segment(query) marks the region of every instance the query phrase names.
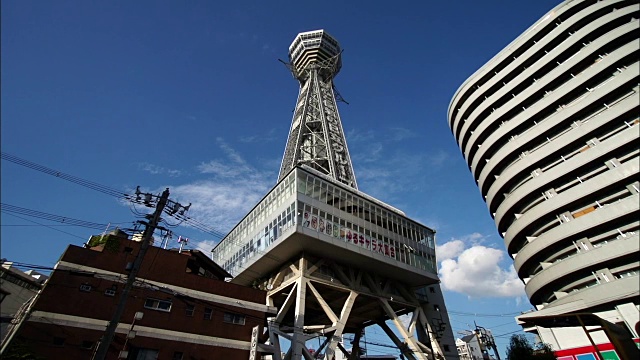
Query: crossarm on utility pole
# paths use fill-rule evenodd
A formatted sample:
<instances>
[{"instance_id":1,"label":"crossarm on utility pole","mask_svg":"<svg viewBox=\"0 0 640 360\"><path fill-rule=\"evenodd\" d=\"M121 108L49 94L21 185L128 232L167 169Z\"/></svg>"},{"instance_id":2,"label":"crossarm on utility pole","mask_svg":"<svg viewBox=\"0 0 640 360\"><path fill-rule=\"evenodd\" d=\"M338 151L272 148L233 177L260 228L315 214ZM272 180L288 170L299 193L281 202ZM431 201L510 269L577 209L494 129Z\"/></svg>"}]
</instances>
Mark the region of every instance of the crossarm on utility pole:
<instances>
[{"instance_id":1,"label":"crossarm on utility pole","mask_svg":"<svg viewBox=\"0 0 640 360\"><path fill-rule=\"evenodd\" d=\"M124 311L127 299L143 260L150 243L151 238L160 220L160 217L167 203L169 195L169 190L167 187L163 192L156 206L156 208L144 232L140 249L137 255L120 298L118 305L106 329L102 339L99 345L94 358L96 360L105 360L110 345L113 339L117 326Z\"/></svg>"}]
</instances>

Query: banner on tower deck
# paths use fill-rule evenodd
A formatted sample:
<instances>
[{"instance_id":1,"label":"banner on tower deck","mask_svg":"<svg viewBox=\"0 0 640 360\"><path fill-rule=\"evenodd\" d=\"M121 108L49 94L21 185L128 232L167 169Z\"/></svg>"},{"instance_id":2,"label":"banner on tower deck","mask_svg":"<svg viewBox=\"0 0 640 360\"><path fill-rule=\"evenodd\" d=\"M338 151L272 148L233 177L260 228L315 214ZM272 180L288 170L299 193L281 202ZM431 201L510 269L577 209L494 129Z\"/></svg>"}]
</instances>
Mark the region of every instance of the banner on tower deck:
<instances>
[{"instance_id":1,"label":"banner on tower deck","mask_svg":"<svg viewBox=\"0 0 640 360\"><path fill-rule=\"evenodd\" d=\"M367 235L358 232L347 227L341 226L337 223L331 222L305 211L303 214L302 226L332 237L338 238L344 241L383 255L395 258L396 256L396 249L383 241Z\"/></svg>"}]
</instances>

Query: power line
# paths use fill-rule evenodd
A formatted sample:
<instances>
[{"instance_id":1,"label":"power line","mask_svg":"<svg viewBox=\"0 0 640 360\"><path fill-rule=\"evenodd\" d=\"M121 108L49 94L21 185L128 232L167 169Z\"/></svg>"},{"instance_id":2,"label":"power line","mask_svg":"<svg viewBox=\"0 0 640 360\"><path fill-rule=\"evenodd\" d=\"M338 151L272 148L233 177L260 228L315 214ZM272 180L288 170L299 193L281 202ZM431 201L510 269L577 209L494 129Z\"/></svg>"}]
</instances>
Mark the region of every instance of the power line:
<instances>
[{"instance_id":1,"label":"power line","mask_svg":"<svg viewBox=\"0 0 640 360\"><path fill-rule=\"evenodd\" d=\"M71 236L84 240L86 239L84 238L79 236L62 230L43 224L37 222L20 216L13 214L7 214L18 218L19 218L23 220L31 222L37 224L37 225L47 227L53 230L64 233Z\"/></svg>"},{"instance_id":2,"label":"power line","mask_svg":"<svg viewBox=\"0 0 640 360\"><path fill-rule=\"evenodd\" d=\"M135 195L128 194L120 190L72 175L41 165L5 152L1 152L2 159L49 175L57 177L76 184L102 193L114 197L131 201L136 201ZM194 228L205 233L212 235L219 239L224 238L226 234L191 217L184 216L175 216L180 220Z\"/></svg>"},{"instance_id":3,"label":"power line","mask_svg":"<svg viewBox=\"0 0 640 360\"><path fill-rule=\"evenodd\" d=\"M88 228L101 230L106 228L112 224L96 223L53 214L7 204L4 203L0 203L0 211L7 213L18 214L42 219L61 223L68 225Z\"/></svg>"},{"instance_id":4,"label":"power line","mask_svg":"<svg viewBox=\"0 0 640 360\"><path fill-rule=\"evenodd\" d=\"M504 317L508 316L521 315L521 312L517 312L500 314L491 314L475 313L471 313L452 310L448 310L448 313L451 314L460 316L481 317Z\"/></svg>"},{"instance_id":5,"label":"power line","mask_svg":"<svg viewBox=\"0 0 640 360\"><path fill-rule=\"evenodd\" d=\"M67 181L71 182L114 197L129 199L131 196L117 189L106 186L65 173L18 157L1 151L1 158L19 165L57 177Z\"/></svg>"},{"instance_id":6,"label":"power line","mask_svg":"<svg viewBox=\"0 0 640 360\"><path fill-rule=\"evenodd\" d=\"M519 332L523 332L523 331L521 328L520 330L516 330L511 332L506 333L497 335L492 335L495 337L504 337L511 334Z\"/></svg>"},{"instance_id":7,"label":"power line","mask_svg":"<svg viewBox=\"0 0 640 360\"><path fill-rule=\"evenodd\" d=\"M41 227L44 225L34 224L0 224L0 227ZM66 224L51 224L46 227L67 227L76 226L78 225Z\"/></svg>"},{"instance_id":8,"label":"power line","mask_svg":"<svg viewBox=\"0 0 640 360\"><path fill-rule=\"evenodd\" d=\"M90 222L59 215L39 211L3 203L0 203L0 211L24 220L33 222L35 224L3 224L0 226L35 226L46 227L76 237L83 239L82 237L54 228L54 226L68 226L83 227L93 229L101 230L113 228L120 224L128 224L132 222L120 222L116 223L112 222L108 224ZM16 215L15 214L25 215L28 216L63 223L59 225L43 224L32 221ZM196 242L199 240L191 238Z\"/></svg>"}]
</instances>

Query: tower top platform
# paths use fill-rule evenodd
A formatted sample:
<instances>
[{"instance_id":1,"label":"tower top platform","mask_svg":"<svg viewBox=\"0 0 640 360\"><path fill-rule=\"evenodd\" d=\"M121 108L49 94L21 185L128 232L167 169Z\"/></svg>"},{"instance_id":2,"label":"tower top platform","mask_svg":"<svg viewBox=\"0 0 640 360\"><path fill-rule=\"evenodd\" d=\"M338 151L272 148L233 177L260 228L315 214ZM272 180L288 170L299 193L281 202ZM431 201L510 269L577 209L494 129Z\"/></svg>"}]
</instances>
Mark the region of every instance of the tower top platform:
<instances>
[{"instance_id":1,"label":"tower top platform","mask_svg":"<svg viewBox=\"0 0 640 360\"><path fill-rule=\"evenodd\" d=\"M305 70L309 70L313 68L324 69L323 73L332 78L340 71L341 65L341 49L339 44L336 39L323 30L317 30L299 33L289 47L289 60L293 68L294 76L302 81L308 76Z\"/></svg>"}]
</instances>

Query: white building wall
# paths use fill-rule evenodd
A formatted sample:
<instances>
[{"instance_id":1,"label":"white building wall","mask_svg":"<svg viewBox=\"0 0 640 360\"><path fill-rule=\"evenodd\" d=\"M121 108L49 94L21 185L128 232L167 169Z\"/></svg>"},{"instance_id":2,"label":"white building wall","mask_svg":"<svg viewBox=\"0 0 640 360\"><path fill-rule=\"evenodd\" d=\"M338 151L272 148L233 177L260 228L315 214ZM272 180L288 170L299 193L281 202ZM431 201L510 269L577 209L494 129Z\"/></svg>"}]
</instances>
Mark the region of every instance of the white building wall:
<instances>
[{"instance_id":1,"label":"white building wall","mask_svg":"<svg viewBox=\"0 0 640 360\"><path fill-rule=\"evenodd\" d=\"M536 327L541 341L550 345L556 350L563 349L569 349L592 345L584 330L580 327L561 327L551 328ZM634 327L640 320L640 311L637 306L632 303L627 303L616 306L614 310L603 311L595 314L601 318L615 324L626 327L634 338L638 337ZM597 344L602 344L611 342L603 330L589 333L593 340ZM587 326L587 330L598 328L593 326Z\"/></svg>"}]
</instances>

